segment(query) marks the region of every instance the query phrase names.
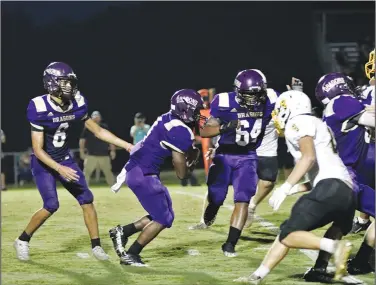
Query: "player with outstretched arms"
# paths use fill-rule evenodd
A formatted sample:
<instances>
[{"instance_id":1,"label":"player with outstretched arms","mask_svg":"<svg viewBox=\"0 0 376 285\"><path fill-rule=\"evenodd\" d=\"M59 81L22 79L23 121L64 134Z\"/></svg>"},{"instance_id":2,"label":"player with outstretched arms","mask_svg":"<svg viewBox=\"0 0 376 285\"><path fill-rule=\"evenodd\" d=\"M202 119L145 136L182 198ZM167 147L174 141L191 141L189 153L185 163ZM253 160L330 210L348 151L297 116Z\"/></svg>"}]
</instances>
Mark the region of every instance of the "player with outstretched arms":
<instances>
[{"instance_id":1,"label":"player with outstretched arms","mask_svg":"<svg viewBox=\"0 0 376 285\"><path fill-rule=\"evenodd\" d=\"M93 255L100 260L107 260L108 256L102 249L99 236L97 216L93 201L93 195L88 187L83 173L75 162L68 147L68 131L71 124L78 121L85 121L85 127L95 134L100 139L130 151L132 144L122 140L100 126L89 118L87 101L77 88L77 78L71 67L61 62L53 62L44 70L43 81L48 94L36 97L31 100L27 108L27 118L31 125L31 136L33 151L31 158L31 167L36 184L43 201L43 207L34 214L22 234L15 240L14 245L19 260L29 260L29 243L32 236L35 232L59 207L59 203L56 188L56 182L59 181L76 199L82 208L85 222L90 236Z\"/></svg>"},{"instance_id":2,"label":"player with outstretched arms","mask_svg":"<svg viewBox=\"0 0 376 285\"><path fill-rule=\"evenodd\" d=\"M235 207L231 219L227 241L222 246L222 250L225 256L232 257L236 256L235 248L247 219L249 202L256 190L258 180L257 167L258 158L255 150L261 143L265 129L271 119L271 115L277 95L272 89L268 90L265 76L260 70L250 69L239 72L235 79L235 91L216 95L211 104L211 116L206 124L200 132L202 137L214 137L219 135L214 157L210 167L207 181L208 189L208 204L205 210L203 219L206 227L213 223L220 207L223 203L227 195L229 185L233 184Z\"/></svg>"},{"instance_id":3,"label":"player with outstretched arms","mask_svg":"<svg viewBox=\"0 0 376 285\"><path fill-rule=\"evenodd\" d=\"M337 144L338 153L344 163L348 169L353 179L354 185L354 190L357 196L357 210L373 217L375 216L375 193L374 189L375 177L375 140L374 136L375 122L375 113L374 108L370 110L359 100L359 96L351 79L345 75L340 73L330 73L320 78L316 88L316 98L325 105L323 119L332 132ZM355 258L349 261L348 268L348 272L353 275L368 273L374 271L368 263L374 247L375 235L375 227L373 222L368 228L363 242ZM305 280L317 282L326 282L332 278L326 271L330 254L321 251L313 268L309 269L304 276ZM338 229L332 227L327 230L325 237L341 238L341 233L338 233Z\"/></svg>"},{"instance_id":4,"label":"player with outstretched arms","mask_svg":"<svg viewBox=\"0 0 376 285\"><path fill-rule=\"evenodd\" d=\"M307 95L298 91L287 91L280 95L276 102L273 117L277 130L284 133L288 149L296 161L295 167L285 182L274 191L269 201L274 210L278 209L294 185L298 183L307 173L313 183L313 190L308 194L302 196L293 206L290 216L280 227L280 233L258 269L248 277L242 277L234 281L247 282L254 284L261 284L270 271L281 262L291 248L311 249L316 250L321 249L335 254L336 278L339 279L346 271L346 261L351 249L351 244L347 241L337 241L330 239L318 237L310 231L334 222L345 234L351 230L356 204L352 188L352 179L345 166L336 152L334 141L326 125L319 119L311 115L311 102Z\"/></svg>"},{"instance_id":5,"label":"player with outstretched arms","mask_svg":"<svg viewBox=\"0 0 376 285\"><path fill-rule=\"evenodd\" d=\"M186 178L198 160L200 153L198 149L193 146L194 140L194 135L191 128L198 125L200 120L205 118L199 114L204 107L202 99L198 92L188 89L183 89L176 92L171 99L171 111L157 118L145 138L134 146L129 160L117 178L117 183L111 188L115 192L119 191L124 181L137 197L142 206L148 214L137 221L123 226L118 225L109 231L115 250L120 258L120 263L124 265L141 266L146 266L140 257L140 253L146 245L152 241L163 229L171 227L174 220L174 213L170 196L168 190L159 180L160 168L167 157L172 157L173 162L177 176L181 179ZM137 232L141 232L135 242L125 252L125 247L129 237Z\"/></svg>"}]
</instances>

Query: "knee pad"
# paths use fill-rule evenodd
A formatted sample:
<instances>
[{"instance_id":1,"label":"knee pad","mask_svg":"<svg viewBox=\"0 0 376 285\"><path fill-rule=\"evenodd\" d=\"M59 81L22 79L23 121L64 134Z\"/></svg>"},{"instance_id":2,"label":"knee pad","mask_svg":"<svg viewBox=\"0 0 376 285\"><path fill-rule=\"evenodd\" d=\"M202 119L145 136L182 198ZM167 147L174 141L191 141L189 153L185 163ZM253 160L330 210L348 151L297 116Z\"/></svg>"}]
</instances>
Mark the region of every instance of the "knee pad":
<instances>
[{"instance_id":1,"label":"knee pad","mask_svg":"<svg viewBox=\"0 0 376 285\"><path fill-rule=\"evenodd\" d=\"M172 226L174 219L174 213L173 211L169 211L168 215L166 217L166 227L169 228Z\"/></svg>"},{"instance_id":2,"label":"knee pad","mask_svg":"<svg viewBox=\"0 0 376 285\"><path fill-rule=\"evenodd\" d=\"M59 201L56 199L48 199L48 200L44 202L43 208L52 214L58 210L59 206Z\"/></svg>"},{"instance_id":3,"label":"knee pad","mask_svg":"<svg viewBox=\"0 0 376 285\"><path fill-rule=\"evenodd\" d=\"M209 189L208 194L208 202L219 207L223 205L224 201L225 201L227 192L223 193L221 192L223 191L210 191Z\"/></svg>"},{"instance_id":4,"label":"knee pad","mask_svg":"<svg viewBox=\"0 0 376 285\"><path fill-rule=\"evenodd\" d=\"M160 214L159 216L150 219L154 221L155 221L159 223L167 228L169 228L172 226L174 219L174 212L170 210L166 210L165 212Z\"/></svg>"},{"instance_id":5,"label":"knee pad","mask_svg":"<svg viewBox=\"0 0 376 285\"><path fill-rule=\"evenodd\" d=\"M234 196L234 202L237 203L249 203L252 197L254 196L256 191L235 191Z\"/></svg>"},{"instance_id":6,"label":"knee pad","mask_svg":"<svg viewBox=\"0 0 376 285\"><path fill-rule=\"evenodd\" d=\"M88 189L81 194L76 197L76 198L80 205L89 204L93 203L94 199L92 192Z\"/></svg>"}]
</instances>

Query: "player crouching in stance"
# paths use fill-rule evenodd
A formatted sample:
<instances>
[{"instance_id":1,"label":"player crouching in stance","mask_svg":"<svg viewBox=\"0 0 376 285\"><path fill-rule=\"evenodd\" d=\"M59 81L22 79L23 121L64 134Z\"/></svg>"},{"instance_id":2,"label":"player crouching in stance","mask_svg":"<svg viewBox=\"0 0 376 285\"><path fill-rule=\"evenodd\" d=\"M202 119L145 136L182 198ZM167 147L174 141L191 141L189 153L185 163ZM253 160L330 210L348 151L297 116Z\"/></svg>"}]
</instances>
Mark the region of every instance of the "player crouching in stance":
<instances>
[{"instance_id":1,"label":"player crouching in stance","mask_svg":"<svg viewBox=\"0 0 376 285\"><path fill-rule=\"evenodd\" d=\"M123 265L146 266L139 255L143 248L157 236L163 229L171 227L174 219L171 199L167 188L159 180L160 168L166 158L172 156L173 162L178 178L182 179L187 177L189 171L196 163L200 154L199 150L193 147L194 137L191 127L199 123L200 119L205 119L200 115L200 111L204 106L201 96L195 90L183 89L175 93L171 99L171 110L157 119L149 131L146 137L134 147L129 160L117 178L117 182L111 189L117 193L124 181L137 197L143 208L150 214L133 223L123 226L118 225L109 231L115 250L119 256ZM137 239L125 253L124 248L130 236L141 231Z\"/></svg>"},{"instance_id":2,"label":"player crouching in stance","mask_svg":"<svg viewBox=\"0 0 376 285\"><path fill-rule=\"evenodd\" d=\"M88 187L83 173L70 155L70 151L68 147L68 135L67 130L72 123L78 121L85 121L85 127L95 134L95 136L102 140L128 150L133 146L122 140L100 126L88 117L88 106L86 100L77 88L77 78L71 67L61 62L53 62L45 69L43 77L44 86L49 94L36 97L31 100L27 109L27 117L31 125L31 135L33 151L31 158L31 167L36 184L43 201L43 207L36 212L23 232L15 241L14 246L19 260L29 260L29 243L32 236L35 232L59 207L56 185L57 179L73 195L82 207L85 222L91 239L93 255L100 260L107 260L108 256L101 247L99 236L97 216L93 201L93 195Z\"/></svg>"},{"instance_id":3,"label":"player crouching in stance","mask_svg":"<svg viewBox=\"0 0 376 285\"><path fill-rule=\"evenodd\" d=\"M337 241L330 239L318 237L309 231L325 226L332 222L341 230L343 234L347 234L351 229L356 203L352 188L352 180L349 173L333 147L334 143L327 126L319 119L311 115L311 101L304 93L297 91L288 91L280 95L276 103L273 117L277 130L284 132L289 151L297 161L295 166L285 183L274 191L269 203L277 210L292 188L307 172L313 184L312 192L301 197L293 206L290 217L280 227L281 231L259 268L248 277L240 278L234 281L248 282L255 284L260 284L270 271L281 262L291 248L323 250L334 254L336 269L336 279L342 278L346 271L346 262L352 246L348 241Z\"/></svg>"}]
</instances>

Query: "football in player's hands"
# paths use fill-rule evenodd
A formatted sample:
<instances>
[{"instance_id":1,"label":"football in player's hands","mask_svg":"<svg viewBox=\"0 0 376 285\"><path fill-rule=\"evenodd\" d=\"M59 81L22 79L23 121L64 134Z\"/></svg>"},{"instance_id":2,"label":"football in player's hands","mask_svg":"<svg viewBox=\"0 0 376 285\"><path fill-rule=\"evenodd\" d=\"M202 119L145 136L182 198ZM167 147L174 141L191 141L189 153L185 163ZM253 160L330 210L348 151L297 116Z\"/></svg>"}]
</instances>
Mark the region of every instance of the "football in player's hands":
<instances>
[{"instance_id":1,"label":"football in player's hands","mask_svg":"<svg viewBox=\"0 0 376 285\"><path fill-rule=\"evenodd\" d=\"M198 148L194 148L192 147L186 154L187 167L188 166L190 168L194 166L198 162L200 154L200 150Z\"/></svg>"}]
</instances>

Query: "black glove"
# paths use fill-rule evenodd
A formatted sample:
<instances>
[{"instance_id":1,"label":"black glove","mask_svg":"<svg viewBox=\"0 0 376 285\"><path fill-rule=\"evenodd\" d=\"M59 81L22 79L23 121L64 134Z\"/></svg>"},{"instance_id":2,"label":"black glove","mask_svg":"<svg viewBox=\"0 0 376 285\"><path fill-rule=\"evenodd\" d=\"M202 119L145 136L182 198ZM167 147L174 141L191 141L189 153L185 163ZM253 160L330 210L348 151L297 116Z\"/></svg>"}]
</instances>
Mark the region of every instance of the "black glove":
<instances>
[{"instance_id":1,"label":"black glove","mask_svg":"<svg viewBox=\"0 0 376 285\"><path fill-rule=\"evenodd\" d=\"M236 130L238 128L239 124L239 120L234 120L230 121L226 123L221 125L220 128L220 134L222 134L229 131Z\"/></svg>"}]
</instances>

